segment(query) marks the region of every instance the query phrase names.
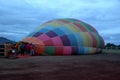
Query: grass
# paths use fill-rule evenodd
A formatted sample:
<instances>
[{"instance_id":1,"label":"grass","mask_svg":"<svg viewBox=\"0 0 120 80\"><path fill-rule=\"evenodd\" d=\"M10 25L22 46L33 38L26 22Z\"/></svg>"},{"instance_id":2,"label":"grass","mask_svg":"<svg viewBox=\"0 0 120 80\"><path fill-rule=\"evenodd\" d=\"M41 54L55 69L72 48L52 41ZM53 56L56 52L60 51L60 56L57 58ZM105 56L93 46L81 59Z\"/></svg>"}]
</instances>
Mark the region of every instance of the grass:
<instances>
[{"instance_id":1,"label":"grass","mask_svg":"<svg viewBox=\"0 0 120 80\"><path fill-rule=\"evenodd\" d=\"M120 54L120 50L116 49L103 49L103 52L101 53L113 54Z\"/></svg>"}]
</instances>

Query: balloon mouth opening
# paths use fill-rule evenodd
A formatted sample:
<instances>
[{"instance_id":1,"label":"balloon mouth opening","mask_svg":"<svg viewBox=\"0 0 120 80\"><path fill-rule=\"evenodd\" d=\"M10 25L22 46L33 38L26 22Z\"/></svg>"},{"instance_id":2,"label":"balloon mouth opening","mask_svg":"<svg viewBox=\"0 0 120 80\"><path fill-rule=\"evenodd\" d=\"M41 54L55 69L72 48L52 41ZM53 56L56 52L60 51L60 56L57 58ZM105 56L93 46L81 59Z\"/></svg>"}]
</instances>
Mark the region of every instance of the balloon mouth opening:
<instances>
[{"instance_id":1,"label":"balloon mouth opening","mask_svg":"<svg viewBox=\"0 0 120 80\"><path fill-rule=\"evenodd\" d=\"M44 46L44 43L39 39L35 37L28 37L24 39L23 38L22 42L25 42L34 44L42 46Z\"/></svg>"}]
</instances>

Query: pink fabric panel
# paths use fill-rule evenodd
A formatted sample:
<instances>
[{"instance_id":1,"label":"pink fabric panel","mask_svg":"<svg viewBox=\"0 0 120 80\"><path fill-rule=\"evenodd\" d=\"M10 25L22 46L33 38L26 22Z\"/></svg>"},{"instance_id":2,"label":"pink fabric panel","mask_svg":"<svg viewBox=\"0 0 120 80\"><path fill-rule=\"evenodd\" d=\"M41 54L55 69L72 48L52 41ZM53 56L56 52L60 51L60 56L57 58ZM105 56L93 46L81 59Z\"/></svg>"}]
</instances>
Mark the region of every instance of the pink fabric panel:
<instances>
[{"instance_id":1,"label":"pink fabric panel","mask_svg":"<svg viewBox=\"0 0 120 80\"><path fill-rule=\"evenodd\" d=\"M43 42L45 45L46 46L53 46L53 42L50 38L49 40L47 40Z\"/></svg>"},{"instance_id":2,"label":"pink fabric panel","mask_svg":"<svg viewBox=\"0 0 120 80\"><path fill-rule=\"evenodd\" d=\"M63 46L63 44L60 38L61 37L54 37L53 39L52 37L52 41L54 45L55 46Z\"/></svg>"},{"instance_id":3,"label":"pink fabric panel","mask_svg":"<svg viewBox=\"0 0 120 80\"><path fill-rule=\"evenodd\" d=\"M47 34L43 34L37 37L39 38L39 39L43 41L45 41L51 38L48 37L50 36L45 35Z\"/></svg>"},{"instance_id":4,"label":"pink fabric panel","mask_svg":"<svg viewBox=\"0 0 120 80\"><path fill-rule=\"evenodd\" d=\"M71 55L72 50L71 46L64 46L63 53L63 55Z\"/></svg>"}]
</instances>

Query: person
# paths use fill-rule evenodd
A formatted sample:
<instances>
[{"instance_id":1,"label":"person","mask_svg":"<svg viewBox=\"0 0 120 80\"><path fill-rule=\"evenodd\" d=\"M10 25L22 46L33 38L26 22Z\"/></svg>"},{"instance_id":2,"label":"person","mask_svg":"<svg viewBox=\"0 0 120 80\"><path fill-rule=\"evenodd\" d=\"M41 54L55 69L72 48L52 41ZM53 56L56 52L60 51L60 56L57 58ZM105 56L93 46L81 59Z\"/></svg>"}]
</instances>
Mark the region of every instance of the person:
<instances>
[{"instance_id":1,"label":"person","mask_svg":"<svg viewBox=\"0 0 120 80\"><path fill-rule=\"evenodd\" d=\"M34 56L34 45L31 43L29 47L30 49L30 55L33 56Z\"/></svg>"},{"instance_id":2,"label":"person","mask_svg":"<svg viewBox=\"0 0 120 80\"><path fill-rule=\"evenodd\" d=\"M24 56L25 50L25 46L23 42L20 46L20 50L21 56Z\"/></svg>"},{"instance_id":3,"label":"person","mask_svg":"<svg viewBox=\"0 0 120 80\"><path fill-rule=\"evenodd\" d=\"M29 43L26 43L25 46L25 52L26 54L30 54L29 45Z\"/></svg>"},{"instance_id":4,"label":"person","mask_svg":"<svg viewBox=\"0 0 120 80\"><path fill-rule=\"evenodd\" d=\"M10 50L8 52L8 58L17 58L17 51L14 45L12 45Z\"/></svg>"}]
</instances>

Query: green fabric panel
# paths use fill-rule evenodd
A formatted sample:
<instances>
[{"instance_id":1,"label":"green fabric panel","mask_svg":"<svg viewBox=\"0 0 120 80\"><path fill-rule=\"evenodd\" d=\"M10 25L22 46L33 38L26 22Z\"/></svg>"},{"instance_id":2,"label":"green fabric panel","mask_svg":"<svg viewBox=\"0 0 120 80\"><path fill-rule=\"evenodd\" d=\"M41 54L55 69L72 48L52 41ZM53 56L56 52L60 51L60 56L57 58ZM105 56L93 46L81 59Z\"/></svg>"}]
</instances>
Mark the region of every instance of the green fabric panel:
<instances>
[{"instance_id":1,"label":"green fabric panel","mask_svg":"<svg viewBox=\"0 0 120 80\"><path fill-rule=\"evenodd\" d=\"M102 48L103 46L103 41L101 36L99 34L99 39L100 41L99 46L100 44L99 48Z\"/></svg>"},{"instance_id":2,"label":"green fabric panel","mask_svg":"<svg viewBox=\"0 0 120 80\"><path fill-rule=\"evenodd\" d=\"M104 40L101 35L100 38L101 36L102 46L101 48L104 48L105 46Z\"/></svg>"},{"instance_id":3,"label":"green fabric panel","mask_svg":"<svg viewBox=\"0 0 120 80\"><path fill-rule=\"evenodd\" d=\"M55 49L55 47L53 46L46 46L45 49L45 55L54 55Z\"/></svg>"},{"instance_id":4,"label":"green fabric panel","mask_svg":"<svg viewBox=\"0 0 120 80\"><path fill-rule=\"evenodd\" d=\"M70 22L75 22L75 20L66 18L63 20L66 20Z\"/></svg>"}]
</instances>

